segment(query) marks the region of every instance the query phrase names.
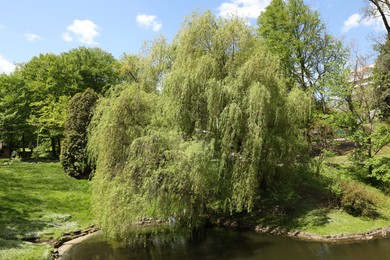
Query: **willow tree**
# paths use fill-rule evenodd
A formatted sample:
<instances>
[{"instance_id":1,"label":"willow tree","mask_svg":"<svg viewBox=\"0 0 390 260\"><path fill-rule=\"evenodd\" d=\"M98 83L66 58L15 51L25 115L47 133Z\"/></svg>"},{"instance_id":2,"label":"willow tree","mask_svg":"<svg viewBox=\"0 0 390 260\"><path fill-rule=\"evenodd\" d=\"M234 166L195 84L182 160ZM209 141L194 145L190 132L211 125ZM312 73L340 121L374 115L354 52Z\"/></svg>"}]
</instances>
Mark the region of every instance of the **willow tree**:
<instances>
[{"instance_id":1,"label":"willow tree","mask_svg":"<svg viewBox=\"0 0 390 260\"><path fill-rule=\"evenodd\" d=\"M292 175L294 165L302 153L301 126L305 123L307 111L305 94L298 89L286 92L286 81L280 68L280 61L257 39L253 30L244 20L234 17L228 19L218 18L209 11L202 14L194 14L187 19L172 43L170 57L162 56L163 60L169 60L170 64L159 81L154 81L162 91L150 90L134 79L134 83L111 89L109 96L99 101L90 129L89 149L96 161L97 168L93 182L93 204L99 223L110 237L119 240L139 235L141 228L134 233L128 232L135 228L137 222L145 217L160 220L175 219L178 226L190 231L202 224L206 218L213 214L232 214L238 212L250 212L261 204L258 199L267 196L275 190L285 186L283 182Z\"/></svg>"},{"instance_id":2,"label":"willow tree","mask_svg":"<svg viewBox=\"0 0 390 260\"><path fill-rule=\"evenodd\" d=\"M164 94L169 96L175 110L176 123L185 139L191 140L195 138L206 141L213 145L213 153L210 159L216 166L217 171L209 174L217 176L217 203L213 205L218 210L234 212L243 210L250 211L255 207L255 199L264 191L270 190L292 164L301 152L300 129L296 124L308 108L299 111L300 115L293 112L290 105L293 100L286 91L286 82L280 66L280 61L256 38L252 28L239 18L224 19L215 17L211 12L195 14L186 21L175 40L176 54L172 69L165 82ZM305 98L306 94L302 93L301 98Z\"/></svg>"},{"instance_id":3,"label":"willow tree","mask_svg":"<svg viewBox=\"0 0 390 260\"><path fill-rule=\"evenodd\" d=\"M166 41L165 37L158 37L150 44L145 43L140 54L123 55L120 62L119 74L122 81L132 83L130 82L137 83L140 88L148 92L161 89L164 75L170 68L174 57L174 53L170 45Z\"/></svg>"}]
</instances>

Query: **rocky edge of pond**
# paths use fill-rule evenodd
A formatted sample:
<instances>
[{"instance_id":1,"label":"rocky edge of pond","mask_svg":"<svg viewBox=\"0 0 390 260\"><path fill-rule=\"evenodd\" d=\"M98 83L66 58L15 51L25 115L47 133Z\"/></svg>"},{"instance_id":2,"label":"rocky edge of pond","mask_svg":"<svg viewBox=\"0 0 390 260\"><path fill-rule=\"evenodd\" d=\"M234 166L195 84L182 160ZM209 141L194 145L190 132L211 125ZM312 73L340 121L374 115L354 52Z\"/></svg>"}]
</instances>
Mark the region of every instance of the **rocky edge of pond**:
<instances>
[{"instance_id":1,"label":"rocky edge of pond","mask_svg":"<svg viewBox=\"0 0 390 260\"><path fill-rule=\"evenodd\" d=\"M61 251L65 251L66 250L72 246L72 244L68 245L66 249L62 250L60 249L66 245L64 244L71 241L75 241L82 238L87 238L89 235L94 234L98 231L100 230L94 226L90 226L88 229L82 230L78 230L66 233L63 234L63 236L53 241L52 242L53 249L51 254L51 258L54 259L60 259L61 255L62 255ZM81 239L80 241L77 242L81 242Z\"/></svg>"},{"instance_id":2,"label":"rocky edge of pond","mask_svg":"<svg viewBox=\"0 0 390 260\"><path fill-rule=\"evenodd\" d=\"M230 228L253 231L257 233L281 236L303 240L310 241L333 243L339 243L360 242L372 240L377 239L390 238L390 227L384 227L378 228L365 232L350 234L322 235L315 234L306 232L279 227L274 227L262 225L249 225L241 223L239 220L227 219L218 219L210 221L210 225L214 226Z\"/></svg>"}]
</instances>

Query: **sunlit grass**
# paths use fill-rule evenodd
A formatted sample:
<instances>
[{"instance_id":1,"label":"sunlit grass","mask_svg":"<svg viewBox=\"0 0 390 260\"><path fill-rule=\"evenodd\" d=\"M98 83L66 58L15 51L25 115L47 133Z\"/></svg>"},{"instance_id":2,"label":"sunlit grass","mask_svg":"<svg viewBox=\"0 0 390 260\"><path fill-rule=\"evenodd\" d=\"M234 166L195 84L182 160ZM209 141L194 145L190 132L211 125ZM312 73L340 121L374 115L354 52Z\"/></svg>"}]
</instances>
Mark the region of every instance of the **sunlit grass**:
<instances>
[{"instance_id":1,"label":"sunlit grass","mask_svg":"<svg viewBox=\"0 0 390 260\"><path fill-rule=\"evenodd\" d=\"M314 209L301 216L295 220L295 223L299 223L294 228L307 232L324 235L349 234L366 232L377 228L390 226L390 198L378 190L370 187L378 198L380 202L377 209L379 217L373 219L355 216L353 216L340 209Z\"/></svg>"},{"instance_id":2,"label":"sunlit grass","mask_svg":"<svg viewBox=\"0 0 390 260\"><path fill-rule=\"evenodd\" d=\"M357 216L353 216L340 209L334 208L322 208L304 201L301 204L301 209L298 209L299 213L297 217L291 220L287 221L287 226L311 233L326 235L359 233L368 231L376 228L390 226L390 197L385 194L380 190L369 185L355 180L356 184L369 191L377 200L376 209L378 213L378 217L374 218L366 218ZM325 172L326 178L341 179L351 180L354 173L347 169L352 165L348 154L343 155L330 157L325 160L326 168ZM390 147L384 147L378 154L379 157L390 157Z\"/></svg>"},{"instance_id":3,"label":"sunlit grass","mask_svg":"<svg viewBox=\"0 0 390 260\"><path fill-rule=\"evenodd\" d=\"M60 237L63 233L85 228L92 223L92 217L90 213L90 183L85 180L76 180L66 175L63 171L59 163L16 163L18 164L4 165L0 166L0 259L43 259L50 246L46 244L33 244L26 241L38 240L43 241L53 239Z\"/></svg>"}]
</instances>

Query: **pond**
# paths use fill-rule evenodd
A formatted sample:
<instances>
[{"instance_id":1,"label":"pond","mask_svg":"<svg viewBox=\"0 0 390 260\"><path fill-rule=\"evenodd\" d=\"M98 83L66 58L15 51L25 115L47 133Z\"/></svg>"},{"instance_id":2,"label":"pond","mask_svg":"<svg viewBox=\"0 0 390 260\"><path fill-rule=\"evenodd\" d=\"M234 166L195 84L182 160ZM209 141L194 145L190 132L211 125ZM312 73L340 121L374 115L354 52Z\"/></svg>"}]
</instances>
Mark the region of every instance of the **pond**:
<instances>
[{"instance_id":1,"label":"pond","mask_svg":"<svg viewBox=\"0 0 390 260\"><path fill-rule=\"evenodd\" d=\"M174 242L158 247L154 247L143 249L126 248L114 249L107 243L103 241L98 237L94 237L72 247L63 257L63 259L75 259L79 260L88 259L122 260L125 259L148 259L152 260L169 259L195 259L221 259L225 260L232 259L329 259L341 259L345 260L350 259L357 260L362 259L366 260L371 259L379 260L384 259L390 259L390 239L383 239L360 243L338 244L334 244L315 242L310 242L281 237L238 231L215 228L207 230L202 236L202 239L198 239L188 242L183 239L178 239Z\"/></svg>"}]
</instances>

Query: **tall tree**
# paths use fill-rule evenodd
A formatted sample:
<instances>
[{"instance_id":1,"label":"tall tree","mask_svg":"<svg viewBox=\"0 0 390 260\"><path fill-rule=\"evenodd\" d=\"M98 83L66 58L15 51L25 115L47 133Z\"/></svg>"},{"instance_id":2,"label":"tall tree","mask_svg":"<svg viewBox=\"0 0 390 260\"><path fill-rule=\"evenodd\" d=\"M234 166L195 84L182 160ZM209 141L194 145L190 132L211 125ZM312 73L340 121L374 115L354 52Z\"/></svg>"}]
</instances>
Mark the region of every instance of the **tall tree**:
<instances>
[{"instance_id":1,"label":"tall tree","mask_svg":"<svg viewBox=\"0 0 390 260\"><path fill-rule=\"evenodd\" d=\"M384 119L389 120L390 116L390 49L390 27L389 23L390 7L390 1L386 0L366 0L366 6L364 12L366 18L373 19L381 18L386 31L385 35L384 40L381 39L376 42L375 48L378 50L379 54L375 62L375 67L373 71L373 79L378 87L377 93L380 97L381 103L381 109L382 115Z\"/></svg>"},{"instance_id":2,"label":"tall tree","mask_svg":"<svg viewBox=\"0 0 390 260\"><path fill-rule=\"evenodd\" d=\"M80 179L86 179L91 177L90 175L93 169L90 161L87 156L87 145L88 141L87 134L87 128L92 118L93 110L98 99L98 95L91 89L87 89L82 93L78 93L70 100L67 112L64 134L64 138L60 156L61 163L66 173L73 177Z\"/></svg>"},{"instance_id":3,"label":"tall tree","mask_svg":"<svg viewBox=\"0 0 390 260\"><path fill-rule=\"evenodd\" d=\"M65 65L59 55L50 54L42 54L33 58L28 62L22 66L20 72L25 82L31 98L29 105L31 113L30 112L29 123L37 128L40 133L50 138L52 149L52 156L57 158L60 147L56 148L62 135L65 114L67 103L70 98L69 96L74 90L69 84L69 78L65 73Z\"/></svg>"},{"instance_id":4,"label":"tall tree","mask_svg":"<svg viewBox=\"0 0 390 260\"><path fill-rule=\"evenodd\" d=\"M98 93L103 93L111 86L117 83L119 78L118 63L112 55L98 48L89 48L81 47L59 55L51 54L42 54L32 59L21 67L21 74L25 81L26 85L31 97L30 107L31 111L30 120L30 125L38 125L39 131L51 139L52 153L53 157L58 157L60 150L60 141L63 136L66 112L70 98L77 93L81 92L90 87Z\"/></svg>"},{"instance_id":5,"label":"tall tree","mask_svg":"<svg viewBox=\"0 0 390 260\"><path fill-rule=\"evenodd\" d=\"M103 93L109 89L112 86L118 83L119 71L118 73L119 65L117 60L109 53L99 48L93 48L82 47L74 49L60 55L65 67L63 74L70 78L67 87L72 87L76 90L71 93L71 97L78 92L83 91L89 87L98 93Z\"/></svg>"},{"instance_id":6,"label":"tall tree","mask_svg":"<svg viewBox=\"0 0 390 260\"><path fill-rule=\"evenodd\" d=\"M305 136L314 154L327 148L328 139L331 136L332 130L328 122L331 116L332 110L329 105L328 95L329 87L334 77L339 78L336 74L342 71L341 68L347 58L347 52L341 42L328 33L325 25L321 19L319 13L310 9L303 0L273 0L263 13L258 17L258 34L272 52L280 58L283 71L287 79L287 86L291 90L295 85L302 90L311 94L311 100L312 108L311 119L307 121Z\"/></svg>"},{"instance_id":7,"label":"tall tree","mask_svg":"<svg viewBox=\"0 0 390 260\"><path fill-rule=\"evenodd\" d=\"M290 88L295 84L303 90L309 90L315 93L315 100L318 100L318 107L326 114L326 82L323 81L326 75L334 72L344 61L346 54L342 46L341 42L332 37L327 31L325 25L322 21L318 12L312 10L305 4L303 0L290 0L286 2L282 0L273 0L266 10L258 17L258 32L267 45L273 52L280 57L284 69L287 76L290 80L289 84Z\"/></svg>"},{"instance_id":8,"label":"tall tree","mask_svg":"<svg viewBox=\"0 0 390 260\"><path fill-rule=\"evenodd\" d=\"M138 219L145 216L160 219L176 218L178 227L185 227L187 231L197 227L211 212L225 214L240 212L250 212L258 207L261 198L273 196L277 186L289 187L283 182L293 176L294 166L304 152L305 144L302 140L302 127L306 122L310 95L297 88L286 92L286 79L280 67L280 62L255 35L253 29L242 19L235 17L228 19L219 18L208 11L201 14L195 13L186 20L171 46L173 58L161 81L154 80L154 67L149 67L151 72L144 74L156 84L161 84L161 91L148 92L137 82L113 88L109 95L98 103L90 128L89 150L96 160L97 166L93 184L94 209L100 213L98 220L112 238L128 236L127 226L134 224Z\"/></svg>"},{"instance_id":9,"label":"tall tree","mask_svg":"<svg viewBox=\"0 0 390 260\"><path fill-rule=\"evenodd\" d=\"M339 111L336 121L340 124L339 126L343 128L348 128L352 138L356 145L352 158L355 164L357 173L361 173L361 177L365 179L382 181L387 180L390 175L390 170L387 166L389 162L383 161L377 157L378 153L386 146L390 144L390 128L388 124L381 122L380 118L381 114L381 99L377 92L377 86L372 74L373 66L368 64L368 58L355 53L356 57L352 60L350 67L346 67L343 81L338 81L338 84L333 85L331 94L334 98L334 103Z\"/></svg>"},{"instance_id":10,"label":"tall tree","mask_svg":"<svg viewBox=\"0 0 390 260\"><path fill-rule=\"evenodd\" d=\"M32 130L27 121L30 109L29 110L30 97L28 91L26 90L24 80L18 72L8 75L4 74L0 75L0 139L6 142L12 152L16 148L18 143L22 142L23 151L26 146L26 136Z\"/></svg>"},{"instance_id":11,"label":"tall tree","mask_svg":"<svg viewBox=\"0 0 390 260\"><path fill-rule=\"evenodd\" d=\"M380 101L380 106L382 115L384 119L388 121L390 118L390 41L388 38L385 43L386 44L376 46L379 50L379 54L375 62L375 66L373 70L373 75L372 79L378 87L377 92L378 97L379 95Z\"/></svg>"}]
</instances>

